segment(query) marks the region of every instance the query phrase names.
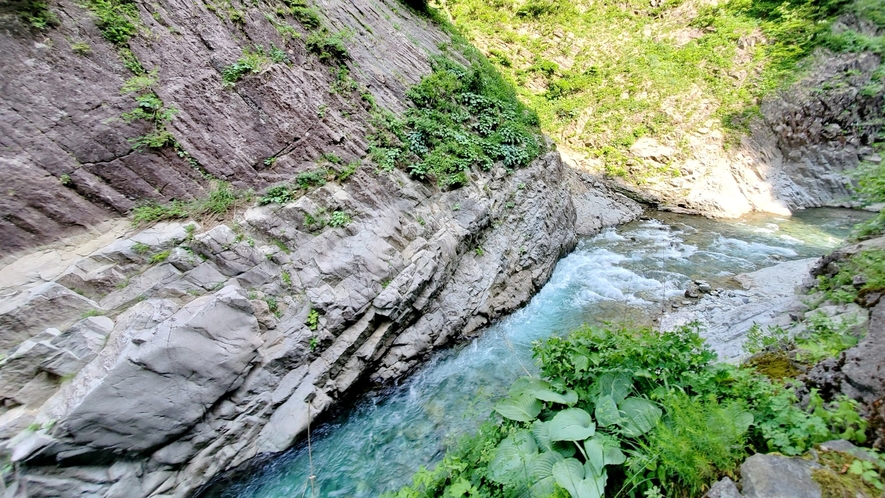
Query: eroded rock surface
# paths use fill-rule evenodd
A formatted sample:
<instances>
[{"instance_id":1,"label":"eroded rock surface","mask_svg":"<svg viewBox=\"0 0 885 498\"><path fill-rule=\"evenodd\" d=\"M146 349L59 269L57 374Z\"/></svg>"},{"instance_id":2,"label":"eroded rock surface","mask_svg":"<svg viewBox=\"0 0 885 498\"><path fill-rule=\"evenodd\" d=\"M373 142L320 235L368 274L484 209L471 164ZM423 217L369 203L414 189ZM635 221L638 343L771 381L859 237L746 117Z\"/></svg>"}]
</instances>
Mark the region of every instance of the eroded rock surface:
<instances>
[{"instance_id":1,"label":"eroded rock surface","mask_svg":"<svg viewBox=\"0 0 885 498\"><path fill-rule=\"evenodd\" d=\"M229 224L187 228L190 222L166 223L116 239L57 270L40 265L41 252L20 261L21 271L0 290L13 297L7 316L32 308L31 290L93 282L87 275L117 275L118 285L89 286L90 307L88 316L48 315L42 321L13 323L8 357L0 366L2 408L0 434L11 457L22 464L21 481L33 496L75 496L78 492L99 496L184 496L214 476L260 454L284 450L300 437L309 421L337 402L360 378L382 383L403 377L432 351L454 340L478 333L485 325L525 303L549 277L557 260L576 245L576 224L586 233L639 216L640 208L622 196L573 174L553 151L526 168L507 173L501 168L478 174L468 186L444 192L399 173L379 174L359 169L346 183L328 183L287 204L245 207ZM316 227L303 222L307 213L351 212L352 222L340 227Z\"/></svg>"}]
</instances>

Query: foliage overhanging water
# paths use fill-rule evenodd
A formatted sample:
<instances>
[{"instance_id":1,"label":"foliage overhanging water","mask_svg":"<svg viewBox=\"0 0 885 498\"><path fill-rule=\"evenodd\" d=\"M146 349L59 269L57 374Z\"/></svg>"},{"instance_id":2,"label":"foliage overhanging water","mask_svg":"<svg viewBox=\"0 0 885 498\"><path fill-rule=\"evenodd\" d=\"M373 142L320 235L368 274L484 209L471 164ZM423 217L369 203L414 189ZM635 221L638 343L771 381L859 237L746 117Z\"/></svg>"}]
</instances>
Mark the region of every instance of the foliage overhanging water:
<instances>
[{"instance_id":1,"label":"foliage overhanging water","mask_svg":"<svg viewBox=\"0 0 885 498\"><path fill-rule=\"evenodd\" d=\"M530 349L531 342L555 334L563 334L583 324L610 322L648 325L664 301L680 295L689 279L705 279L716 287L736 287L729 277L792 259L821 255L840 244L854 225L869 214L834 209L816 209L798 213L791 218L758 215L734 221L714 221L701 218L659 213L654 220L637 221L580 241L576 250L559 262L551 278L527 306L488 328L481 337L460 347L439 352L400 386L364 395L353 407L313 431L312 454L316 479L314 496L308 486L310 466L306 441L266 463L246 480L225 483L226 489L215 488L207 494L225 497L373 497L407 484L419 466L433 466L444 454L446 443L474 429L492 410L493 401L505 394L508 386L527 371L535 371Z\"/></svg>"}]
</instances>

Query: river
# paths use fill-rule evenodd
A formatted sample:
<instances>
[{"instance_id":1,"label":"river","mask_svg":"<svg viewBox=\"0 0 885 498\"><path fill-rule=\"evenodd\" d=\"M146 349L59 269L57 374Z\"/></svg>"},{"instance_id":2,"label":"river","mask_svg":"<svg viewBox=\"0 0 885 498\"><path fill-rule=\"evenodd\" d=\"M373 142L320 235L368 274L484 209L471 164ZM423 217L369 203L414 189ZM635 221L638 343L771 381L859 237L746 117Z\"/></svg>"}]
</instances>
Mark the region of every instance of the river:
<instances>
[{"instance_id":1,"label":"river","mask_svg":"<svg viewBox=\"0 0 885 498\"><path fill-rule=\"evenodd\" d=\"M536 371L531 355L531 342L556 334L563 334L583 324L619 323L649 325L668 300L678 299L690 279L703 279L720 288L737 288L731 276L789 260L821 255L840 244L855 223L869 216L865 213L834 209L813 209L797 213L791 218L757 215L727 222L658 212L653 219L636 221L581 240L575 250L559 262L549 282L524 307L488 328L479 338L455 348L439 351L418 371L397 386L365 394L322 425L312 428L310 450L306 441L252 469L248 477L219 481L203 496L234 497L375 497L409 483L412 475L421 465L431 467L442 458L447 443L474 429L492 410L493 402L504 395L509 384L527 372ZM308 484L312 463L316 478L312 494Z\"/></svg>"}]
</instances>

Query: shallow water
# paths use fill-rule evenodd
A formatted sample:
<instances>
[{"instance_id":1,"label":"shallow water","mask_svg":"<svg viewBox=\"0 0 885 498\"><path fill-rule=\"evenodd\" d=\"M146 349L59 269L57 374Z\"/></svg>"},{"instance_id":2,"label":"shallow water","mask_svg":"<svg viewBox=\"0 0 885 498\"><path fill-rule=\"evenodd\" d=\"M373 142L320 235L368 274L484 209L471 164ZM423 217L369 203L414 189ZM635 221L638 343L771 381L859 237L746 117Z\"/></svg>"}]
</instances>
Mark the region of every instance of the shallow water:
<instances>
[{"instance_id":1,"label":"shallow water","mask_svg":"<svg viewBox=\"0 0 885 498\"><path fill-rule=\"evenodd\" d=\"M531 342L555 334L562 334L581 325L607 322L648 324L666 300L680 295L690 279L704 279L717 287L736 287L730 276L789 260L821 255L840 244L854 224L870 216L864 213L833 209L813 209L787 218L757 215L730 222L662 213L651 220L634 222L579 241L578 248L559 262L550 280L526 306L488 328L481 337L457 348L438 352L420 370L395 388L363 395L354 405L313 431L310 456L305 441L264 464L245 480L224 483L224 489L216 488L209 494L226 497L375 497L409 483L412 475L420 466L433 466L444 454L446 443L474 429L491 412L493 401L503 396L511 383L527 371L536 371L531 356ZM313 493L308 486L311 455L316 478Z\"/></svg>"}]
</instances>

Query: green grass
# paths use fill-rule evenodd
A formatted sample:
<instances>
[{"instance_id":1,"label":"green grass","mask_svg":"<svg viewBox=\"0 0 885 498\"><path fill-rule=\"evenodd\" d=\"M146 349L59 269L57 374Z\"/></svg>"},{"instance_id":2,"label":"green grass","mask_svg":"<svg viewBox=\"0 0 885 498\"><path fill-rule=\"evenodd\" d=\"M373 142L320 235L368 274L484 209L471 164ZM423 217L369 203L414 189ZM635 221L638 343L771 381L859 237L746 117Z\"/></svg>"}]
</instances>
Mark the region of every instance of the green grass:
<instances>
[{"instance_id":1,"label":"green grass","mask_svg":"<svg viewBox=\"0 0 885 498\"><path fill-rule=\"evenodd\" d=\"M520 103L512 86L506 82L485 57L468 46L458 44L458 48L470 64L465 66L447 57L435 57L431 60L433 72L407 91L407 96L413 105L403 118L375 109L373 120L376 133L371 136L370 158L383 170L407 169L410 174L421 179L433 179L441 188L463 185L469 181L469 172L476 167L488 171L498 162L508 169L526 166L543 151L536 114Z\"/></svg>"},{"instance_id":2,"label":"green grass","mask_svg":"<svg viewBox=\"0 0 885 498\"><path fill-rule=\"evenodd\" d=\"M226 182L216 181L213 188L207 197L190 201L182 201L176 200L166 204L148 203L134 208L131 214L133 226L138 226L167 220L191 218L200 219L215 216L224 215L239 202L250 202L252 197L250 192L237 192Z\"/></svg>"},{"instance_id":3,"label":"green grass","mask_svg":"<svg viewBox=\"0 0 885 498\"><path fill-rule=\"evenodd\" d=\"M686 159L685 134L704 127L723 128L732 140L746 130L748 118L757 114L760 97L795 80L803 72L801 63L815 47L824 45L840 51L881 50L881 40L870 40L851 34L829 35L829 23L841 9L852 8L869 19L885 18L880 1L864 0L854 3L841 0L799 0L787 3L776 0L730 0L713 7L696 0L668 0L655 7L643 0L616 2L545 0L514 1L449 0L433 13L438 17L445 16L491 59L507 80L516 86L520 99L538 112L542 129L560 145L600 161L606 173L640 180L650 176L676 174L676 170L639 161L627 152L639 137L651 137L678 150L675 160Z\"/></svg>"}]
</instances>

